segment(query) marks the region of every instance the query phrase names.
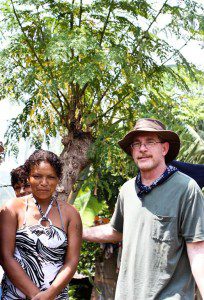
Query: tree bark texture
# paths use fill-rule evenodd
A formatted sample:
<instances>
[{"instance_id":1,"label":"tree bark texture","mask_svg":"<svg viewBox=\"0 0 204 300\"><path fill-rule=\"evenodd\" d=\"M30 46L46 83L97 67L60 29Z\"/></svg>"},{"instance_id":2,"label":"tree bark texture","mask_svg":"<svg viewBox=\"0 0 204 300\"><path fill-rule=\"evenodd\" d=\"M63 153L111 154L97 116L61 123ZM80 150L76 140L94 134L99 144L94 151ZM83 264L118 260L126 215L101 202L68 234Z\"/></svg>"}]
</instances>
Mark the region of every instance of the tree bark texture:
<instances>
[{"instance_id":1,"label":"tree bark texture","mask_svg":"<svg viewBox=\"0 0 204 300\"><path fill-rule=\"evenodd\" d=\"M90 133L83 133L77 134L70 133L69 135L65 136L62 142L64 146L64 148L60 156L63 163L63 175L62 179L60 183L59 194L60 199L68 201L68 197L72 200L72 194L76 194L75 193L74 187L82 172L84 170L89 166L91 162L88 157L88 153L89 149L93 142L93 139ZM95 266L96 270L94 280L95 286L92 291L91 300L113 300L114 298L117 279L117 257L118 251L114 251L113 255L107 259L102 255L102 259L98 259Z\"/></svg>"},{"instance_id":2,"label":"tree bark texture","mask_svg":"<svg viewBox=\"0 0 204 300\"><path fill-rule=\"evenodd\" d=\"M91 137L90 133L83 133L83 132L77 135L72 133L65 137L62 142L64 146L64 148L60 156L63 163L63 176L60 183L59 191L59 195L60 199L67 201L70 193L74 185L79 177L81 172L91 163L88 157L88 151L90 147L93 142L93 138Z\"/></svg>"},{"instance_id":3,"label":"tree bark texture","mask_svg":"<svg viewBox=\"0 0 204 300\"><path fill-rule=\"evenodd\" d=\"M117 272L117 259L118 251L114 251L112 256L111 257L107 259L106 259L103 255L102 260L97 260L95 265L95 269L94 286L92 291L91 300L114 300L116 285L118 275Z\"/></svg>"}]
</instances>

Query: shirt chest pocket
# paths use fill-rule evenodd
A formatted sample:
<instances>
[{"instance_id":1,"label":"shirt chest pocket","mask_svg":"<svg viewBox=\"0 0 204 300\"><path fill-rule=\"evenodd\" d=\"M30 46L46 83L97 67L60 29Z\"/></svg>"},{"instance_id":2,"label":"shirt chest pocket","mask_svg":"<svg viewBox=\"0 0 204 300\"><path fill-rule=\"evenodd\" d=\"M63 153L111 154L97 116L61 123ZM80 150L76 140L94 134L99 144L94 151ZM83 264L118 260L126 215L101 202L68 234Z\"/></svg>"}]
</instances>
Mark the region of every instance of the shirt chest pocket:
<instances>
[{"instance_id":1,"label":"shirt chest pocket","mask_svg":"<svg viewBox=\"0 0 204 300\"><path fill-rule=\"evenodd\" d=\"M177 229L176 222L177 218L176 217L172 217L166 216L156 215L155 217L154 215L152 230L152 236L151 236L155 241L168 242L173 241L176 237L176 227Z\"/></svg>"}]
</instances>

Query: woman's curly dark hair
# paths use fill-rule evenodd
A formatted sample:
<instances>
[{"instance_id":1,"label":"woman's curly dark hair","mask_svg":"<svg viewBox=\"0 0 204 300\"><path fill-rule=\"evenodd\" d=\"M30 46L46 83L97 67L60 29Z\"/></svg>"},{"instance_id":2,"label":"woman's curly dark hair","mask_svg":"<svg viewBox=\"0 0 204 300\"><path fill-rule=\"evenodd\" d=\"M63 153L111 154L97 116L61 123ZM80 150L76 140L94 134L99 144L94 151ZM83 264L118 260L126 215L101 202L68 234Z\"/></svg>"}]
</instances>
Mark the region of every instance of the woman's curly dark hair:
<instances>
[{"instance_id":1,"label":"woman's curly dark hair","mask_svg":"<svg viewBox=\"0 0 204 300\"><path fill-rule=\"evenodd\" d=\"M28 175L29 177L31 169L31 168L36 165L39 165L41 161L42 162L48 162L54 169L57 175L58 179L61 179L62 175L62 163L59 157L54 153L50 151L39 149L41 150L38 150L34 151L26 161L24 165L26 172Z\"/></svg>"}]
</instances>

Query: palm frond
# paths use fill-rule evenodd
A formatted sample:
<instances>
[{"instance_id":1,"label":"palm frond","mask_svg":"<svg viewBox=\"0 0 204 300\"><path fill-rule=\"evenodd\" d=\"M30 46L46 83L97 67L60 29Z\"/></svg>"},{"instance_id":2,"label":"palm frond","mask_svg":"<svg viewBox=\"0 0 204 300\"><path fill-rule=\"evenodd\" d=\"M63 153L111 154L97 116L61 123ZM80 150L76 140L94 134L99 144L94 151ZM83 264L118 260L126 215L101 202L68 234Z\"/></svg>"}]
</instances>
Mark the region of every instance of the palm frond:
<instances>
[{"instance_id":1,"label":"palm frond","mask_svg":"<svg viewBox=\"0 0 204 300\"><path fill-rule=\"evenodd\" d=\"M188 125L184 125L184 130L180 133L180 137L183 145L180 152L179 157L180 160L186 162L192 163L203 164L204 162L204 140L202 137L201 133L196 131L194 128Z\"/></svg>"}]
</instances>

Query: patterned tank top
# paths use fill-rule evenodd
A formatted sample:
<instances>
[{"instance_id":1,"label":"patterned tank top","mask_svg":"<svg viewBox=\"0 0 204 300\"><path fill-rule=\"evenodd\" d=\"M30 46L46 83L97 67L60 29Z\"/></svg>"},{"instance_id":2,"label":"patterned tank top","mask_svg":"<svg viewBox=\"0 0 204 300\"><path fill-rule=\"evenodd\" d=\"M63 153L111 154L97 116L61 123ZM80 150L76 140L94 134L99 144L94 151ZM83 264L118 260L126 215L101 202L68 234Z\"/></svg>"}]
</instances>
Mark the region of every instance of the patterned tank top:
<instances>
[{"instance_id":1,"label":"patterned tank top","mask_svg":"<svg viewBox=\"0 0 204 300\"><path fill-rule=\"evenodd\" d=\"M33 200L27 198L25 218L22 228L18 229L16 233L16 242L14 256L24 270L30 278L41 291L48 289L54 280L63 265L68 242L66 232L65 232L60 208L58 202L56 201L62 225L62 229L59 228L51 224L47 227L42 226L40 223L36 225L26 226L26 215L28 208L28 202ZM17 288L11 282L5 273L2 282L2 299L8 300L15 299L26 299L26 296ZM66 288L54 299L59 300L68 300L68 288Z\"/></svg>"}]
</instances>

